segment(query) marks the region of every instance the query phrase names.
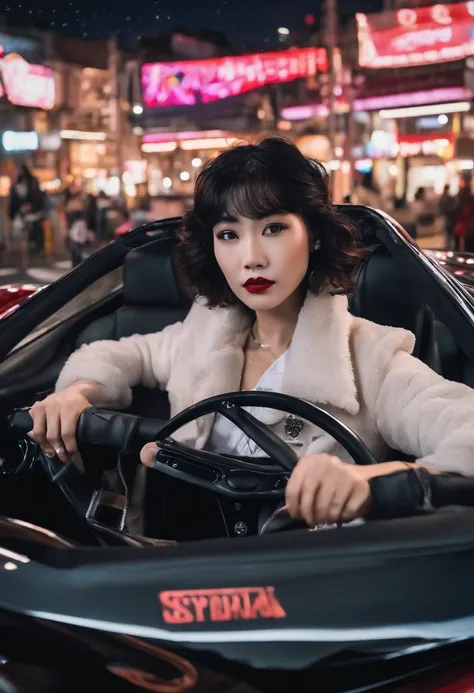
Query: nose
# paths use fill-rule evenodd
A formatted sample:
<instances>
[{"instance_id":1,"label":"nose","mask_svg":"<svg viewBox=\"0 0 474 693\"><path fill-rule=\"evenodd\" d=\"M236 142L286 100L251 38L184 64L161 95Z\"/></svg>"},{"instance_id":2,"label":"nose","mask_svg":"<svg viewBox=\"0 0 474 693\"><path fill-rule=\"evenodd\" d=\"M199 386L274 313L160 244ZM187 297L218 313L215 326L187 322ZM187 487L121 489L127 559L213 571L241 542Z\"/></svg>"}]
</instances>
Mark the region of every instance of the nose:
<instances>
[{"instance_id":1,"label":"nose","mask_svg":"<svg viewBox=\"0 0 474 693\"><path fill-rule=\"evenodd\" d=\"M245 268L252 271L258 268L265 268L268 264L268 259L265 253L259 238L254 236L253 234L249 234L249 237L246 239L244 253L244 260Z\"/></svg>"}]
</instances>

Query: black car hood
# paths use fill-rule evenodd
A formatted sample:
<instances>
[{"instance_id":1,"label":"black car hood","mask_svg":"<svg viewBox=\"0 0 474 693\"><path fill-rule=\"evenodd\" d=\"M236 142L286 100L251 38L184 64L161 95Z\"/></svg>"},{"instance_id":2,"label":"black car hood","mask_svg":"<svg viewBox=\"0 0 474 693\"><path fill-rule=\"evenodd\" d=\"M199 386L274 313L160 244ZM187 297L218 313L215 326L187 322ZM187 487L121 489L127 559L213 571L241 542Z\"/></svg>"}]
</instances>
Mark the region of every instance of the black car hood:
<instances>
[{"instance_id":1,"label":"black car hood","mask_svg":"<svg viewBox=\"0 0 474 693\"><path fill-rule=\"evenodd\" d=\"M210 650L228 657L239 656L256 666L308 664L346 650L393 653L474 637L474 510L450 510L407 520L376 522L363 526L316 533L300 532L257 538L211 541L150 549L44 549L32 560L27 549L16 542L14 551L4 535L0 551L0 609L76 626L179 644L188 648ZM278 659L279 643L286 643L286 662Z\"/></svg>"}]
</instances>

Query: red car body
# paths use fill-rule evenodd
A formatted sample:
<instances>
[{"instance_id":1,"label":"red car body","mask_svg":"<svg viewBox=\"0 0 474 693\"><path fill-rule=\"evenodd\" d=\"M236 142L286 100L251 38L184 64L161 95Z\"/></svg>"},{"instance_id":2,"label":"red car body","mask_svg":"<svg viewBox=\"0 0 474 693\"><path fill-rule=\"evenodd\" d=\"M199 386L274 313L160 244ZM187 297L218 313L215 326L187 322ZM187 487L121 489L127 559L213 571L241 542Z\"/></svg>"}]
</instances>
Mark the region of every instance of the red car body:
<instances>
[{"instance_id":1,"label":"red car body","mask_svg":"<svg viewBox=\"0 0 474 693\"><path fill-rule=\"evenodd\" d=\"M13 312L18 308L22 301L41 290L44 287L32 284L8 284L0 286L0 320Z\"/></svg>"}]
</instances>

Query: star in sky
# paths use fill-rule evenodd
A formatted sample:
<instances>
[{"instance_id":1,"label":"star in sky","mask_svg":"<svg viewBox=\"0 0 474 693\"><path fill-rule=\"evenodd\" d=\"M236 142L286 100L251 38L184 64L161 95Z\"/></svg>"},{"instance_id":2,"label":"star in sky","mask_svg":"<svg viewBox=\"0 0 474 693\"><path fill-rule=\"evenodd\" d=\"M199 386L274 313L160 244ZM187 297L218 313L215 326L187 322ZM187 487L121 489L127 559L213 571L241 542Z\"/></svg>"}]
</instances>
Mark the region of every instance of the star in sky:
<instances>
[{"instance_id":1,"label":"star in sky","mask_svg":"<svg viewBox=\"0 0 474 693\"><path fill-rule=\"evenodd\" d=\"M303 19L307 13L314 14L317 22L321 22L321 5L324 0L294 0L284 3L278 3L273 0L243 0L239 2L223 0L141 0L134 4L132 0L64 0L23 0L19 3L10 1L5 7L5 16L16 24L36 24L42 27L61 31L73 36L86 36L93 39L105 39L115 32L122 43L133 47L139 36L156 36L167 33L176 26L195 33L202 28L226 33L234 45L244 49L248 47L269 46L279 47L277 27L285 26L296 32L308 31ZM340 7L356 11L379 11L382 0L339 0Z\"/></svg>"}]
</instances>

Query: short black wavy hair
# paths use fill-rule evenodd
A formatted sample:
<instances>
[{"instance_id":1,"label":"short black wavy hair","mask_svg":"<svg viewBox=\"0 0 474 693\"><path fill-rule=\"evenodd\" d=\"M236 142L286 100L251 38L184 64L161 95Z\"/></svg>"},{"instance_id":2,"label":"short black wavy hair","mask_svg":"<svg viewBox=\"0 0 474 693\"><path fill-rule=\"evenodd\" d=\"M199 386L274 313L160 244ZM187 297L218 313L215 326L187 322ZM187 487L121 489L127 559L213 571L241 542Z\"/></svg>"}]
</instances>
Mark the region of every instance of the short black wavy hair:
<instances>
[{"instance_id":1,"label":"short black wavy hair","mask_svg":"<svg viewBox=\"0 0 474 693\"><path fill-rule=\"evenodd\" d=\"M261 219L278 213L293 213L302 216L310 235L311 246L318 240L321 248L310 254L308 272L302 287L316 294L326 287L332 294L347 294L353 292L355 272L364 253L358 246L357 233L351 221L335 210L330 199L328 173L320 162L307 159L292 142L278 137L267 137L257 144L237 145L225 151L205 166L195 182L194 209L185 214L178 251L183 270L198 295L205 298L209 307L226 307L241 303L228 285L214 255L212 229L226 214L235 217L242 216L253 219Z\"/></svg>"}]
</instances>

